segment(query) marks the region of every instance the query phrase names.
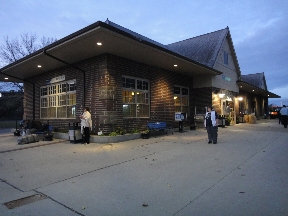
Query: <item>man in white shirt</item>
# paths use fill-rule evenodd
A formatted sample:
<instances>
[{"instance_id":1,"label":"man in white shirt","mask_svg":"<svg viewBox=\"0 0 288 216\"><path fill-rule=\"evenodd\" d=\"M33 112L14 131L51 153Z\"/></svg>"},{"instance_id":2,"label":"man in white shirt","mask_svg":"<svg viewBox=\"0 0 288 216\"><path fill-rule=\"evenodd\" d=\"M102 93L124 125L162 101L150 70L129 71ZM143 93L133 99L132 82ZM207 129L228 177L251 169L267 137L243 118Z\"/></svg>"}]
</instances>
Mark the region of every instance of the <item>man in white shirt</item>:
<instances>
[{"instance_id":1,"label":"man in white shirt","mask_svg":"<svg viewBox=\"0 0 288 216\"><path fill-rule=\"evenodd\" d=\"M281 119L282 123L284 126L284 128L287 128L288 118L288 110L286 106L284 104L280 111L281 115Z\"/></svg>"},{"instance_id":2,"label":"man in white shirt","mask_svg":"<svg viewBox=\"0 0 288 216\"><path fill-rule=\"evenodd\" d=\"M208 135L208 144L211 144L213 140L213 144L217 144L218 130L218 116L217 112L215 112L212 106L207 106L207 111L205 117L204 123L204 127L206 128Z\"/></svg>"}]
</instances>

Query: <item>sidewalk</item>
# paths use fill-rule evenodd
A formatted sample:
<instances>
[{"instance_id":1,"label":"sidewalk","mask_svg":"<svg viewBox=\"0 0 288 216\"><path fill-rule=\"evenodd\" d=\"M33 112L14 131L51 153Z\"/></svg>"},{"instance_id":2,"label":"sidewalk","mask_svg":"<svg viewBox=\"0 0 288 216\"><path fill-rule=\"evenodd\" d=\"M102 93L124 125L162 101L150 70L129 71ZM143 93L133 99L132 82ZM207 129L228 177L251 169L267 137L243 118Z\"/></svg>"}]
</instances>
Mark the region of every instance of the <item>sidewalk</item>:
<instances>
[{"instance_id":1,"label":"sidewalk","mask_svg":"<svg viewBox=\"0 0 288 216\"><path fill-rule=\"evenodd\" d=\"M168 215L268 215L287 215L288 209L288 174L287 170L288 158L288 130L283 128L277 120L259 120L256 125L240 124L219 129L218 145L207 145L207 132L203 129L160 136L117 143L101 144L91 143L90 145L72 144L67 141L59 140L34 144L33 148L23 148L32 144L17 146L17 138L8 134L0 134L0 215L94 215L151 215L155 216ZM11 209L7 208L4 204L10 203ZM20 197L24 203L16 202ZM38 195L29 200L30 195Z\"/></svg>"}]
</instances>

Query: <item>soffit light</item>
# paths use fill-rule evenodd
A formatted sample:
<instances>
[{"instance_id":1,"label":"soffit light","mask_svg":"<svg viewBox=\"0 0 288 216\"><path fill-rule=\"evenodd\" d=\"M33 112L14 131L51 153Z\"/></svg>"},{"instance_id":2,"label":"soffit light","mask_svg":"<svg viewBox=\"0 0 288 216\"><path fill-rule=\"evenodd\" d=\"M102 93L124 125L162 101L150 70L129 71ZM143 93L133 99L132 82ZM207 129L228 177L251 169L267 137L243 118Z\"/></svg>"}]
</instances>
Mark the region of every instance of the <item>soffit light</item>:
<instances>
[{"instance_id":1,"label":"soffit light","mask_svg":"<svg viewBox=\"0 0 288 216\"><path fill-rule=\"evenodd\" d=\"M38 69L39 68L43 67L41 65L37 65Z\"/></svg>"},{"instance_id":2,"label":"soffit light","mask_svg":"<svg viewBox=\"0 0 288 216\"><path fill-rule=\"evenodd\" d=\"M101 42L97 42L97 45L100 46L103 44Z\"/></svg>"},{"instance_id":3,"label":"soffit light","mask_svg":"<svg viewBox=\"0 0 288 216\"><path fill-rule=\"evenodd\" d=\"M3 79L8 80L8 78L6 77Z\"/></svg>"},{"instance_id":4,"label":"soffit light","mask_svg":"<svg viewBox=\"0 0 288 216\"><path fill-rule=\"evenodd\" d=\"M221 98L222 98L226 95L223 93L218 94L220 99Z\"/></svg>"},{"instance_id":5,"label":"soffit light","mask_svg":"<svg viewBox=\"0 0 288 216\"><path fill-rule=\"evenodd\" d=\"M177 67L179 65L175 64L174 63L174 67Z\"/></svg>"}]
</instances>

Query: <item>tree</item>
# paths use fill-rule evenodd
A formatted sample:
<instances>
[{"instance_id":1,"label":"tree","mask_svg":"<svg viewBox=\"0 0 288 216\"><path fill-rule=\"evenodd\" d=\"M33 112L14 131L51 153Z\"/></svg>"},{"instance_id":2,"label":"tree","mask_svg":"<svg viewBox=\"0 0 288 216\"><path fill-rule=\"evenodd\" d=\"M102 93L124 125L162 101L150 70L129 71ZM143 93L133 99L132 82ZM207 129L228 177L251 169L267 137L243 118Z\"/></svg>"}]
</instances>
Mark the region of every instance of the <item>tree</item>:
<instances>
[{"instance_id":1,"label":"tree","mask_svg":"<svg viewBox=\"0 0 288 216\"><path fill-rule=\"evenodd\" d=\"M10 40L8 36L4 37L4 44L0 46L0 68L1 68L18 60L58 40L56 38L50 38L42 37L39 42L37 41L38 37L36 34L31 34L25 33L21 34L21 38L19 42L18 38ZM23 83L11 82L0 82L0 92L11 92L6 95L13 95L10 97L0 97L0 118L19 118L19 116L23 116ZM18 91L18 95L16 92L14 95L14 91Z\"/></svg>"},{"instance_id":2,"label":"tree","mask_svg":"<svg viewBox=\"0 0 288 216\"><path fill-rule=\"evenodd\" d=\"M40 42L37 41L38 37L36 34L32 34L24 33L20 35L21 39L20 42L17 38L11 40L7 37L9 36L4 37L4 44L0 46L0 68L4 66L12 63L48 45L58 40L55 38L47 38L43 36L40 40ZM23 84L21 83L9 83L5 85L2 85L2 88L10 90L11 89L23 91ZM1 82L0 85L1 87Z\"/></svg>"},{"instance_id":3,"label":"tree","mask_svg":"<svg viewBox=\"0 0 288 216\"><path fill-rule=\"evenodd\" d=\"M17 38L11 40L7 37L9 36L4 37L4 45L0 45L0 58L1 60L5 65L10 64L25 56L35 52L36 51L58 40L55 38L47 38L43 36L40 40L40 43L37 41L38 37L36 34L32 34L24 33L20 35L21 38L20 42Z\"/></svg>"}]
</instances>

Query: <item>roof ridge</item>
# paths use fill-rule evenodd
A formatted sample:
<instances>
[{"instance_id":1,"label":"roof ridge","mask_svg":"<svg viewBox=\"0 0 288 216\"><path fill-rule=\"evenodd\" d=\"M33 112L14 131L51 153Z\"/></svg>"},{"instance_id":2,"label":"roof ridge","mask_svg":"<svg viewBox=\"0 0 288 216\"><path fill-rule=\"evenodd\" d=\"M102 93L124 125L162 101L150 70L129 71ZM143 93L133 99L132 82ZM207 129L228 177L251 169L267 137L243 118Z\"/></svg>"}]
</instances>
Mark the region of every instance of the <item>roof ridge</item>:
<instances>
[{"instance_id":1,"label":"roof ridge","mask_svg":"<svg viewBox=\"0 0 288 216\"><path fill-rule=\"evenodd\" d=\"M201 37L211 34L221 31L225 30L229 30L228 25L226 28L217 30L209 33L207 33L200 35L196 36L186 39L171 43L172 44L168 44L166 45L170 45L181 42L193 39L200 37Z\"/></svg>"},{"instance_id":2,"label":"roof ridge","mask_svg":"<svg viewBox=\"0 0 288 216\"><path fill-rule=\"evenodd\" d=\"M131 34L132 35L138 39L141 40L145 40L155 44L159 46L165 47L166 48L164 44L161 43L147 37L136 32L129 29L118 24L111 21L107 18L108 19L104 22L107 24L124 31L127 33Z\"/></svg>"}]
</instances>

